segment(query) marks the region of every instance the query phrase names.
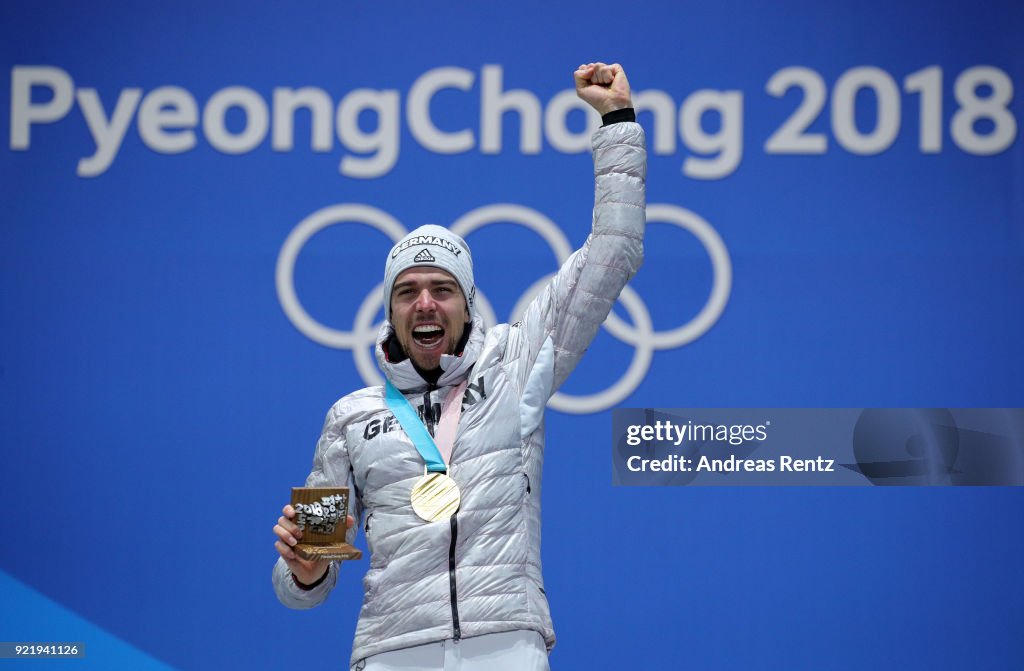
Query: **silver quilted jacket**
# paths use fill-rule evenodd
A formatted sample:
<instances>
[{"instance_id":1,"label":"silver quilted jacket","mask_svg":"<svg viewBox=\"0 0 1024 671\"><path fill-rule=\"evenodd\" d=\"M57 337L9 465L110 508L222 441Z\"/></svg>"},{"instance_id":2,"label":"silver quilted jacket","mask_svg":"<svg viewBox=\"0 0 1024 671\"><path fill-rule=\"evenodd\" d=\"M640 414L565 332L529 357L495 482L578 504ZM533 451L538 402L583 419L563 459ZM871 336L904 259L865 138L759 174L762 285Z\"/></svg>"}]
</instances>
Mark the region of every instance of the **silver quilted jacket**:
<instances>
[{"instance_id":1,"label":"silver quilted jacket","mask_svg":"<svg viewBox=\"0 0 1024 671\"><path fill-rule=\"evenodd\" d=\"M477 317L462 355L444 355L437 385L427 385L407 360L389 363L381 346L392 334L386 322L378 338L377 359L386 376L404 393L431 430L452 387L469 378L448 472L462 490L461 508L450 520L428 523L416 516L410 504L411 487L424 473L424 462L386 405L382 386L365 388L339 400L328 413L306 485L353 487L354 514L366 533L370 558L351 662L387 651L443 640L521 629L539 631L550 649L556 642L541 573L541 481L544 445L543 407L580 360L621 290L641 265L645 215L645 132L637 123L623 122L598 129L593 138L596 189L593 228L583 248L575 252L517 322L486 329ZM291 608L310 608L324 601L336 583L339 566L332 564L325 580L311 591L300 590L293 582L286 564L279 558L272 575L280 601Z\"/></svg>"}]
</instances>

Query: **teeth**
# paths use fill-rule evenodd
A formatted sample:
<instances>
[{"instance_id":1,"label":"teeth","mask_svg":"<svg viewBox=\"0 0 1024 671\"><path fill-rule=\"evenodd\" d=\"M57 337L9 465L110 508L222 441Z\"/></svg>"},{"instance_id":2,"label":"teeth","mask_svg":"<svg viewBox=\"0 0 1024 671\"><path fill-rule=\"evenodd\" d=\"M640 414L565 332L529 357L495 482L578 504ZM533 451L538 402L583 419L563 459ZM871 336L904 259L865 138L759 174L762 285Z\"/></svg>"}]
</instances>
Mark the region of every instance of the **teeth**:
<instances>
[{"instance_id":1,"label":"teeth","mask_svg":"<svg viewBox=\"0 0 1024 671\"><path fill-rule=\"evenodd\" d=\"M433 325L424 325L422 326L418 326L413 329L414 333L422 335L426 335L443 332L439 326Z\"/></svg>"}]
</instances>

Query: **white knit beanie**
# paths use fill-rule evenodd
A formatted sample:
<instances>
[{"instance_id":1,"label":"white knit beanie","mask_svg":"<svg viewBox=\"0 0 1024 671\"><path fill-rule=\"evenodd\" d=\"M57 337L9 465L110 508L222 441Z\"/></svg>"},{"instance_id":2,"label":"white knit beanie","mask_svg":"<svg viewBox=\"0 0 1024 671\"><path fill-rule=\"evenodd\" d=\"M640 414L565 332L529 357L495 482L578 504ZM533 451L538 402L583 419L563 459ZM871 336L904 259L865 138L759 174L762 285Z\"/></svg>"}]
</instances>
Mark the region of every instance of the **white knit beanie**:
<instances>
[{"instance_id":1,"label":"white knit beanie","mask_svg":"<svg viewBox=\"0 0 1024 671\"><path fill-rule=\"evenodd\" d=\"M409 268L424 266L439 268L451 274L459 285L466 300L471 320L475 314L475 288L471 255L469 247L463 239L449 230L438 225L424 225L412 231L399 241L391 250L385 264L384 294L385 314L386 320L391 321L391 297L395 282L400 274Z\"/></svg>"}]
</instances>

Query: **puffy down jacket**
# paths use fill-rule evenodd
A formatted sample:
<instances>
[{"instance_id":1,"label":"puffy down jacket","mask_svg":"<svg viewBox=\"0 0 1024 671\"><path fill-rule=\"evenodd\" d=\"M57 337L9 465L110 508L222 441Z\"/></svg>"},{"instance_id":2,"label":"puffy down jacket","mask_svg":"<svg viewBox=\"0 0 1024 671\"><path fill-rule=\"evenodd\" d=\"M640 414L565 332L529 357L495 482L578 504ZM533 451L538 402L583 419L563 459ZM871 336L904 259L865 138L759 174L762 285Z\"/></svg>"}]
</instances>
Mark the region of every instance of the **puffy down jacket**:
<instances>
[{"instance_id":1,"label":"puffy down jacket","mask_svg":"<svg viewBox=\"0 0 1024 671\"><path fill-rule=\"evenodd\" d=\"M374 654L430 642L519 629L537 630L551 648L555 639L541 573L541 494L545 405L578 362L621 291L641 264L645 216L645 154L643 129L634 122L622 122L598 129L593 138L596 188L593 229L584 246L573 254L517 322L486 329L477 317L461 356L445 356L440 364L444 372L435 385L428 385L407 360L394 364L385 358L382 346L392 333L386 322L378 338L377 357L384 374L404 393L431 429L450 391L468 376L468 386L448 471L462 492L461 508L450 520L427 523L414 514L409 500L413 485L424 473L424 461L387 407L382 386L366 388L342 398L329 410L306 486L351 486L356 517L365 531L371 555L352 654L353 663ZM332 565L325 580L311 591L300 590L293 582L286 564L279 558L272 575L276 593L285 606L308 609L322 602L337 582L338 566Z\"/></svg>"}]
</instances>

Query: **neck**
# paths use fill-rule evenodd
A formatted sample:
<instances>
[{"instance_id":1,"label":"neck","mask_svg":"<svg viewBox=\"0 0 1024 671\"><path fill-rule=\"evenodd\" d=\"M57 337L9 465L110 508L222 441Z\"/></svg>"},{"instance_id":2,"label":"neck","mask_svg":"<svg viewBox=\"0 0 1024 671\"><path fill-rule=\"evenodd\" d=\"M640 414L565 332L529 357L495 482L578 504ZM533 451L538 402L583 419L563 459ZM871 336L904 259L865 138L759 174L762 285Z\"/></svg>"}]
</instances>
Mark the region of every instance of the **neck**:
<instances>
[{"instance_id":1,"label":"neck","mask_svg":"<svg viewBox=\"0 0 1024 671\"><path fill-rule=\"evenodd\" d=\"M422 378L431 385L435 385L444 371L439 367L428 370L422 368L412 361L412 365Z\"/></svg>"}]
</instances>

